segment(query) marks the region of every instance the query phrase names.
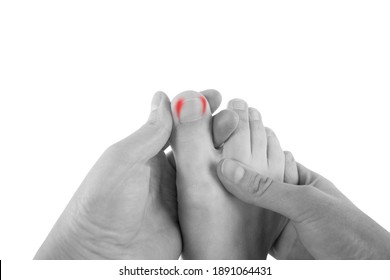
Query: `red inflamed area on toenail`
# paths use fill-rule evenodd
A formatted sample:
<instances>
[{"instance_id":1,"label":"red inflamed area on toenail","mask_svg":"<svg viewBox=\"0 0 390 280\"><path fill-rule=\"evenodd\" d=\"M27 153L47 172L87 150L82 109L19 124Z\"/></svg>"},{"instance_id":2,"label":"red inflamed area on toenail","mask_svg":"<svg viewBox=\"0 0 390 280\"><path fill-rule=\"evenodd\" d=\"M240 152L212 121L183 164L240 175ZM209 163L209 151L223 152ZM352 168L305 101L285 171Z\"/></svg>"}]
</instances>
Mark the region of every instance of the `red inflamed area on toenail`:
<instances>
[{"instance_id":1,"label":"red inflamed area on toenail","mask_svg":"<svg viewBox=\"0 0 390 280\"><path fill-rule=\"evenodd\" d=\"M202 104L202 114L204 114L206 110L206 103L207 105L206 98L204 96L200 96L200 97Z\"/></svg>"},{"instance_id":2,"label":"red inflamed area on toenail","mask_svg":"<svg viewBox=\"0 0 390 280\"><path fill-rule=\"evenodd\" d=\"M180 117L181 111L183 107L184 103L184 99L179 99L176 104L175 107L176 112L179 119L180 121Z\"/></svg>"}]
</instances>

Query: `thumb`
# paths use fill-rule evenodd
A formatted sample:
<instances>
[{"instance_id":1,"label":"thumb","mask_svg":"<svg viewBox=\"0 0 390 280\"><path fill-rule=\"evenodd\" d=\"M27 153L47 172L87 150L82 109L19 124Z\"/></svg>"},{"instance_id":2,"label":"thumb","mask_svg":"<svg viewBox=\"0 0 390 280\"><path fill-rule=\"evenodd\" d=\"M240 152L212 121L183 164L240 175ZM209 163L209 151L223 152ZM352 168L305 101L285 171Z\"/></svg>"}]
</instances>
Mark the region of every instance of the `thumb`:
<instances>
[{"instance_id":1,"label":"thumb","mask_svg":"<svg viewBox=\"0 0 390 280\"><path fill-rule=\"evenodd\" d=\"M113 145L114 149L121 152L123 157L139 161L146 161L155 156L163 149L165 148L170 136L172 128L172 118L170 108L170 101L166 94L160 91L155 93L151 105L151 111L148 120L142 127L126 138Z\"/></svg>"},{"instance_id":2,"label":"thumb","mask_svg":"<svg viewBox=\"0 0 390 280\"><path fill-rule=\"evenodd\" d=\"M239 199L247 203L279 213L294 221L298 221L303 219L303 215L314 208L319 197L320 193L316 188L308 185L304 185L298 186L275 181L252 170L237 161L229 159L224 159L218 163L217 171L219 179L227 190Z\"/></svg>"}]
</instances>

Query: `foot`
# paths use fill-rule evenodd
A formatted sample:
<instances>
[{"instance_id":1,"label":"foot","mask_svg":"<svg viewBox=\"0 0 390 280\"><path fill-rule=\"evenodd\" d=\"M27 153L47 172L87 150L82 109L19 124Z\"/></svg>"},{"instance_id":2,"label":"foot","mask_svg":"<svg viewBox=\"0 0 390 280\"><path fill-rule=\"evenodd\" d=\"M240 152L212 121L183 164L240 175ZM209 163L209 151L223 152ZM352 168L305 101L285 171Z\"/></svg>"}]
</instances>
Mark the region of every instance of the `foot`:
<instances>
[{"instance_id":1,"label":"foot","mask_svg":"<svg viewBox=\"0 0 390 280\"><path fill-rule=\"evenodd\" d=\"M212 137L212 126L210 109L206 99L199 92L187 91L177 96L172 103L174 126L171 138L171 144L175 157L177 168L177 180L179 219L183 237L183 258L188 259L265 259L269 249L287 220L280 215L273 212L249 205L237 199L227 192L218 179L216 172L217 163L223 158L227 157L239 160L250 167L272 177L276 180L283 180L284 168L284 155L276 138L272 136L272 132L268 130L268 135L262 123L260 114L254 109L248 109L247 104L241 100L234 100L229 103L229 108L237 113L239 120L238 128L219 150L214 148Z\"/></svg>"}]
</instances>

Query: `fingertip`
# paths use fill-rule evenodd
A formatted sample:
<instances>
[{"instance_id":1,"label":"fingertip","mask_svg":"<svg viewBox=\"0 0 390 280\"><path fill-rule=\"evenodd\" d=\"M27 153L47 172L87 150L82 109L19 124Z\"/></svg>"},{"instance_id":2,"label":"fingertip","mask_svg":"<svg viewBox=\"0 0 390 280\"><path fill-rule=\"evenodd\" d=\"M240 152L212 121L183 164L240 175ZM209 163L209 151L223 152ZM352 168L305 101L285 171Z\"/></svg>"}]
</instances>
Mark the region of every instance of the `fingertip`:
<instances>
[{"instance_id":1,"label":"fingertip","mask_svg":"<svg viewBox=\"0 0 390 280\"><path fill-rule=\"evenodd\" d=\"M226 175L225 177L226 170L224 173L224 164L228 161L230 160L228 159L222 159L218 162L217 167L217 174L219 178L221 181L225 181L226 179Z\"/></svg>"},{"instance_id":2,"label":"fingertip","mask_svg":"<svg viewBox=\"0 0 390 280\"><path fill-rule=\"evenodd\" d=\"M226 159L221 159L217 164L217 171L218 175L222 175L222 169L223 163L225 160Z\"/></svg>"},{"instance_id":3,"label":"fingertip","mask_svg":"<svg viewBox=\"0 0 390 280\"><path fill-rule=\"evenodd\" d=\"M159 91L159 93L161 96L161 102L160 106L162 107L164 111L169 112L171 111L171 103L170 99L166 93L161 91Z\"/></svg>"},{"instance_id":4,"label":"fingertip","mask_svg":"<svg viewBox=\"0 0 390 280\"><path fill-rule=\"evenodd\" d=\"M158 128L161 128L166 131L170 134L172 127L173 122L172 117L170 106L170 100L166 93L162 91L157 91L154 95L152 101L152 110L148 119L147 123L151 124L152 125L157 125Z\"/></svg>"},{"instance_id":5,"label":"fingertip","mask_svg":"<svg viewBox=\"0 0 390 280\"><path fill-rule=\"evenodd\" d=\"M221 171L225 178L232 182L236 184L239 183L244 176L245 174L245 170L243 166L236 161L234 160L229 159L225 159L222 163L221 167Z\"/></svg>"},{"instance_id":6,"label":"fingertip","mask_svg":"<svg viewBox=\"0 0 390 280\"><path fill-rule=\"evenodd\" d=\"M162 108L163 110L166 109L170 110L170 100L166 93L162 91L157 91L153 96L151 104L151 112L159 110Z\"/></svg>"},{"instance_id":7,"label":"fingertip","mask_svg":"<svg viewBox=\"0 0 390 280\"><path fill-rule=\"evenodd\" d=\"M171 103L170 102L170 100L168 96L165 92L161 91L156 92L158 93L162 96L162 100L165 102Z\"/></svg>"}]
</instances>

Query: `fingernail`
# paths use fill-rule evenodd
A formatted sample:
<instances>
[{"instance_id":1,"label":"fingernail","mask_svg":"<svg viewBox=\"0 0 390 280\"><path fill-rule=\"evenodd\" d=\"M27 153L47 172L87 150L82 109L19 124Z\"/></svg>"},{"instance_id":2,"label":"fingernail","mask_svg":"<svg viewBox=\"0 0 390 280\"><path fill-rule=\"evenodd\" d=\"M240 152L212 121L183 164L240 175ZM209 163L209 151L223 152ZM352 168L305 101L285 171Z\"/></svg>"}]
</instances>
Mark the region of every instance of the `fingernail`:
<instances>
[{"instance_id":1,"label":"fingernail","mask_svg":"<svg viewBox=\"0 0 390 280\"><path fill-rule=\"evenodd\" d=\"M198 98L192 98L190 99L185 99L180 113L179 121L182 123L189 122L201 119L203 115L202 110L202 105L203 107L201 100Z\"/></svg>"},{"instance_id":2,"label":"fingernail","mask_svg":"<svg viewBox=\"0 0 390 280\"><path fill-rule=\"evenodd\" d=\"M250 113L250 118L253 120L260 120L261 118L261 117L260 113L256 110L251 110Z\"/></svg>"},{"instance_id":3,"label":"fingernail","mask_svg":"<svg viewBox=\"0 0 390 280\"><path fill-rule=\"evenodd\" d=\"M232 109L242 110L246 110L248 106L247 107L247 103L243 100L239 99L234 99L229 102L229 107L234 108Z\"/></svg>"},{"instance_id":4,"label":"fingernail","mask_svg":"<svg viewBox=\"0 0 390 280\"><path fill-rule=\"evenodd\" d=\"M237 163L231 160L227 159L225 159L222 164L221 170L224 175L231 181L235 183L238 183L243 177L245 173L245 172L244 168Z\"/></svg>"},{"instance_id":5,"label":"fingernail","mask_svg":"<svg viewBox=\"0 0 390 280\"><path fill-rule=\"evenodd\" d=\"M152 100L151 107L151 111L153 111L157 109L158 109L159 106L161 102L162 96L161 97L161 92L156 92L154 95L153 99Z\"/></svg>"}]
</instances>

